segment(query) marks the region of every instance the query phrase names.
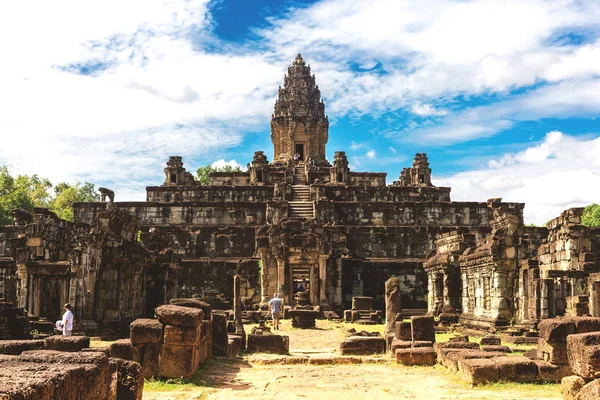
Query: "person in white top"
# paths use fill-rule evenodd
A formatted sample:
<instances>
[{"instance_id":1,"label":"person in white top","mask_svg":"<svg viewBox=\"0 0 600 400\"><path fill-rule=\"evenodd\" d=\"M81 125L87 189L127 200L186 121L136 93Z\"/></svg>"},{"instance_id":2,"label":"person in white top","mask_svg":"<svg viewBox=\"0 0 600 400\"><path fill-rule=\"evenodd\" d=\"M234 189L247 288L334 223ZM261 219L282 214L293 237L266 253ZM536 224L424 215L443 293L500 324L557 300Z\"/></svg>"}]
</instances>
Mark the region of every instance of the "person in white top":
<instances>
[{"instance_id":1,"label":"person in white top","mask_svg":"<svg viewBox=\"0 0 600 400\"><path fill-rule=\"evenodd\" d=\"M66 336L70 336L71 334L72 329L73 325L73 317L72 306L68 303L64 305L65 310L66 310L62 317L63 335Z\"/></svg>"}]
</instances>

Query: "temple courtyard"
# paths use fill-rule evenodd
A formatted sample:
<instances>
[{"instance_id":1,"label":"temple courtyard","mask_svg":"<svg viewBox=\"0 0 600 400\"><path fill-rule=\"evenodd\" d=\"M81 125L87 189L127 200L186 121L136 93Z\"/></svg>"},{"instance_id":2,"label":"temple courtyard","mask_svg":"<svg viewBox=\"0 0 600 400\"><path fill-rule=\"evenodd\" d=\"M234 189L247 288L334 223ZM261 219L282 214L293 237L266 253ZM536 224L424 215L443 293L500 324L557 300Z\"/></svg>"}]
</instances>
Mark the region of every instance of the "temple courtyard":
<instances>
[{"instance_id":1,"label":"temple courtyard","mask_svg":"<svg viewBox=\"0 0 600 400\"><path fill-rule=\"evenodd\" d=\"M200 369L191 380L146 380L142 399L151 400L257 398L290 399L350 399L376 398L383 399L561 399L560 384L532 384L500 383L472 386L439 364L432 366L410 367L399 365L388 354L380 356L340 356L338 348L348 329L384 332L385 325L368 326L323 320L317 320L316 329L305 330L292 328L290 321L285 320L279 333L290 337L290 356L264 354L248 355L234 359L216 358ZM515 356L536 346L513 346ZM437 341L447 341L450 334L437 334ZM93 342L93 345L105 346L107 342ZM244 327L249 332L255 324Z\"/></svg>"}]
</instances>

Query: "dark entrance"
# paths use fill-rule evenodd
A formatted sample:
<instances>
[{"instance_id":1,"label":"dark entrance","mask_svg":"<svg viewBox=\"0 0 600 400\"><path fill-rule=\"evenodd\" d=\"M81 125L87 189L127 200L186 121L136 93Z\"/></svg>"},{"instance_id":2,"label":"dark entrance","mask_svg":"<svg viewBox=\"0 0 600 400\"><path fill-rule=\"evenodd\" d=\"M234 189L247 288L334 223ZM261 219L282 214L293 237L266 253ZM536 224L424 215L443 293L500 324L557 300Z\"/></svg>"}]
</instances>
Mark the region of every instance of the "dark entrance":
<instances>
[{"instance_id":1,"label":"dark entrance","mask_svg":"<svg viewBox=\"0 0 600 400\"><path fill-rule=\"evenodd\" d=\"M300 156L300 161L304 161L304 144L300 144L296 143L295 146L295 155L297 152Z\"/></svg>"}]
</instances>

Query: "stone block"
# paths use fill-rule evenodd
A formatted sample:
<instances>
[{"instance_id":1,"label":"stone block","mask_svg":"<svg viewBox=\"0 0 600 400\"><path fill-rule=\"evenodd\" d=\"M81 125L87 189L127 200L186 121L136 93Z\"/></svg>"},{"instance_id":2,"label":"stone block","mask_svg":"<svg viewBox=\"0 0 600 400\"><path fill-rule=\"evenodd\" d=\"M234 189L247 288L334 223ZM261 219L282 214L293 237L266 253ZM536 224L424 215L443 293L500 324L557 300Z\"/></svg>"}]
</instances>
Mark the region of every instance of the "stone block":
<instances>
[{"instance_id":1,"label":"stone block","mask_svg":"<svg viewBox=\"0 0 600 400\"><path fill-rule=\"evenodd\" d=\"M23 351L44 349L45 344L45 340L0 340L0 354L11 355L20 355Z\"/></svg>"},{"instance_id":2,"label":"stone block","mask_svg":"<svg viewBox=\"0 0 600 400\"><path fill-rule=\"evenodd\" d=\"M554 318L550 319L544 319L538 323L539 337L549 343L565 343L567 336L575 333L575 324L573 320L569 318Z\"/></svg>"},{"instance_id":3,"label":"stone block","mask_svg":"<svg viewBox=\"0 0 600 400\"><path fill-rule=\"evenodd\" d=\"M538 339L537 354L538 358L553 364L563 364L563 365L568 363L567 352L567 342L557 342L547 343L544 339L540 338Z\"/></svg>"},{"instance_id":4,"label":"stone block","mask_svg":"<svg viewBox=\"0 0 600 400\"><path fill-rule=\"evenodd\" d=\"M132 360L132 362L134 358L133 349L130 339L119 339L112 343L109 348L110 357L118 358L126 360Z\"/></svg>"},{"instance_id":5,"label":"stone block","mask_svg":"<svg viewBox=\"0 0 600 400\"><path fill-rule=\"evenodd\" d=\"M117 376L117 393L116 400L142 400L144 381L141 365L137 362L115 358L111 358L111 361L116 362Z\"/></svg>"},{"instance_id":6,"label":"stone block","mask_svg":"<svg viewBox=\"0 0 600 400\"><path fill-rule=\"evenodd\" d=\"M468 359L490 359L496 357L504 356L506 354L504 353L485 352L480 350L464 350L466 351L454 352L449 352L446 358L446 364L448 364L450 370L455 371L459 371L461 367L460 361Z\"/></svg>"},{"instance_id":7,"label":"stone block","mask_svg":"<svg viewBox=\"0 0 600 400\"><path fill-rule=\"evenodd\" d=\"M395 325L395 338L401 341L412 341L411 324L409 321L397 321Z\"/></svg>"},{"instance_id":8,"label":"stone block","mask_svg":"<svg viewBox=\"0 0 600 400\"><path fill-rule=\"evenodd\" d=\"M404 365L411 366L428 366L436 364L436 354L433 347L421 347L419 348L397 349L395 354L397 363Z\"/></svg>"},{"instance_id":9,"label":"stone block","mask_svg":"<svg viewBox=\"0 0 600 400\"><path fill-rule=\"evenodd\" d=\"M489 345L495 346L496 345L501 345L501 338L496 336L484 336L486 337L482 337L480 341L480 345L484 346L484 345L488 346Z\"/></svg>"},{"instance_id":10,"label":"stone block","mask_svg":"<svg viewBox=\"0 0 600 400\"><path fill-rule=\"evenodd\" d=\"M58 335L49 337L45 341L45 348L49 350L66 351L74 352L75 351L79 351L84 348L88 348L90 343L90 338L85 336L63 336Z\"/></svg>"},{"instance_id":11,"label":"stone block","mask_svg":"<svg viewBox=\"0 0 600 400\"><path fill-rule=\"evenodd\" d=\"M352 298L352 310L372 310L372 297L361 296L357 296Z\"/></svg>"},{"instance_id":12,"label":"stone block","mask_svg":"<svg viewBox=\"0 0 600 400\"><path fill-rule=\"evenodd\" d=\"M203 311L203 316L205 320L211 319L211 313L212 309L209 303L203 301L198 299L192 298L176 298L170 300L170 304L185 307L200 309Z\"/></svg>"},{"instance_id":13,"label":"stone block","mask_svg":"<svg viewBox=\"0 0 600 400\"><path fill-rule=\"evenodd\" d=\"M579 393L585 384L585 380L579 376L575 375L567 376L561 379L561 391L565 400L579 400Z\"/></svg>"},{"instance_id":14,"label":"stone block","mask_svg":"<svg viewBox=\"0 0 600 400\"><path fill-rule=\"evenodd\" d=\"M159 321L163 324L184 327L197 327L203 319L204 314L201 309L192 308L173 305L164 305L157 308L155 312Z\"/></svg>"},{"instance_id":15,"label":"stone block","mask_svg":"<svg viewBox=\"0 0 600 400\"><path fill-rule=\"evenodd\" d=\"M153 377L158 377L160 372L159 370L160 360L160 356L162 348L162 344L158 343L148 343L145 347L143 355L142 372L144 378Z\"/></svg>"},{"instance_id":16,"label":"stone block","mask_svg":"<svg viewBox=\"0 0 600 400\"><path fill-rule=\"evenodd\" d=\"M135 319L130 325L130 339L132 344L161 343L163 336L163 325L157 319Z\"/></svg>"},{"instance_id":17,"label":"stone block","mask_svg":"<svg viewBox=\"0 0 600 400\"><path fill-rule=\"evenodd\" d=\"M442 349L460 349L479 350L480 346L474 342L437 342L432 345L439 359L442 357Z\"/></svg>"},{"instance_id":18,"label":"stone block","mask_svg":"<svg viewBox=\"0 0 600 400\"><path fill-rule=\"evenodd\" d=\"M163 342L166 344L185 345L189 345L191 346L199 344L201 335L201 326L199 325L195 327L185 327L169 325L165 325L164 334L164 338Z\"/></svg>"},{"instance_id":19,"label":"stone block","mask_svg":"<svg viewBox=\"0 0 600 400\"><path fill-rule=\"evenodd\" d=\"M569 365L558 365L552 364L542 360L532 360L536 363L538 371L538 380L542 382L556 383L560 383L563 377L567 376L572 375L572 371Z\"/></svg>"},{"instance_id":20,"label":"stone block","mask_svg":"<svg viewBox=\"0 0 600 400\"><path fill-rule=\"evenodd\" d=\"M160 353L160 358L159 373L161 377L172 378L177 378L181 377L186 378L190 378L197 371L197 358L195 352L196 350L194 346L182 346L171 344L163 344Z\"/></svg>"},{"instance_id":21,"label":"stone block","mask_svg":"<svg viewBox=\"0 0 600 400\"><path fill-rule=\"evenodd\" d=\"M512 351L508 346L498 345L484 345L480 347L482 351L493 352L513 353L512 352Z\"/></svg>"},{"instance_id":22,"label":"stone block","mask_svg":"<svg viewBox=\"0 0 600 400\"><path fill-rule=\"evenodd\" d=\"M379 354L385 354L386 348L385 340L383 337L351 336L342 341L340 345L340 351L341 355L356 355Z\"/></svg>"},{"instance_id":23,"label":"stone block","mask_svg":"<svg viewBox=\"0 0 600 400\"><path fill-rule=\"evenodd\" d=\"M600 331L600 318L592 317L578 317L576 318L571 318L575 325L575 333L584 333L595 332Z\"/></svg>"},{"instance_id":24,"label":"stone block","mask_svg":"<svg viewBox=\"0 0 600 400\"><path fill-rule=\"evenodd\" d=\"M412 347L412 342L410 341L402 341L397 339L393 339L391 345L390 349L391 351L392 357L394 357L397 349L401 349L410 348Z\"/></svg>"},{"instance_id":25,"label":"stone block","mask_svg":"<svg viewBox=\"0 0 600 400\"><path fill-rule=\"evenodd\" d=\"M289 354L289 336L271 334L257 335L251 334L247 336L247 352L259 352L281 354Z\"/></svg>"},{"instance_id":26,"label":"stone block","mask_svg":"<svg viewBox=\"0 0 600 400\"><path fill-rule=\"evenodd\" d=\"M435 342L435 322L433 316L411 316L411 331L412 341L428 341Z\"/></svg>"},{"instance_id":27,"label":"stone block","mask_svg":"<svg viewBox=\"0 0 600 400\"><path fill-rule=\"evenodd\" d=\"M462 373L463 378L473 385L488 383L499 382L499 366L493 361L489 359L477 358L473 358L471 359L463 359L459 361L459 369Z\"/></svg>"},{"instance_id":28,"label":"stone block","mask_svg":"<svg viewBox=\"0 0 600 400\"><path fill-rule=\"evenodd\" d=\"M448 342L469 342L469 337L465 335L458 335L449 338Z\"/></svg>"},{"instance_id":29,"label":"stone block","mask_svg":"<svg viewBox=\"0 0 600 400\"><path fill-rule=\"evenodd\" d=\"M239 335L230 335L228 339L227 353L227 357L230 358L235 358L241 352L242 348L242 337Z\"/></svg>"},{"instance_id":30,"label":"stone block","mask_svg":"<svg viewBox=\"0 0 600 400\"><path fill-rule=\"evenodd\" d=\"M227 318L225 314L213 313L212 316L212 352L214 356L227 356L228 352L228 345Z\"/></svg>"},{"instance_id":31,"label":"stone block","mask_svg":"<svg viewBox=\"0 0 600 400\"><path fill-rule=\"evenodd\" d=\"M499 377L501 381L509 382L530 383L537 380L538 367L534 361L522 356L502 356L491 359L498 365L499 373Z\"/></svg>"},{"instance_id":32,"label":"stone block","mask_svg":"<svg viewBox=\"0 0 600 400\"><path fill-rule=\"evenodd\" d=\"M593 379L600 376L600 332L592 332L579 334L569 335L567 339L567 347L568 361L573 373L582 377L587 380Z\"/></svg>"},{"instance_id":33,"label":"stone block","mask_svg":"<svg viewBox=\"0 0 600 400\"><path fill-rule=\"evenodd\" d=\"M596 379L586 384L585 384L579 392L578 396L578 400L596 400L600 399L600 379Z\"/></svg>"}]
</instances>

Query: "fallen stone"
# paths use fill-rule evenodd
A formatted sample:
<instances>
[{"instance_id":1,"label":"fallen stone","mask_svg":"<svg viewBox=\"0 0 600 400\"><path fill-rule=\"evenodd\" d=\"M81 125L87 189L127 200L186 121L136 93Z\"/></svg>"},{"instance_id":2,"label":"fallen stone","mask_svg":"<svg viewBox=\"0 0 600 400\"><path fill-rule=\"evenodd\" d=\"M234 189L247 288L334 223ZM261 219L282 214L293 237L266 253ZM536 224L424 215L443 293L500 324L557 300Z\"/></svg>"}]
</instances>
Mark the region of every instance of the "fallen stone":
<instances>
[{"instance_id":1,"label":"fallen stone","mask_svg":"<svg viewBox=\"0 0 600 400\"><path fill-rule=\"evenodd\" d=\"M181 377L186 378L191 378L198 368L196 350L194 346L182 346L171 344L163 344L161 348L160 357L159 373L161 377L172 378L176 378Z\"/></svg>"},{"instance_id":2,"label":"fallen stone","mask_svg":"<svg viewBox=\"0 0 600 400\"><path fill-rule=\"evenodd\" d=\"M395 338L401 341L412 341L411 324L409 321L397 321L395 325Z\"/></svg>"},{"instance_id":3,"label":"fallen stone","mask_svg":"<svg viewBox=\"0 0 600 400\"><path fill-rule=\"evenodd\" d=\"M365 337L361 336L350 336L340 343L340 354L345 355L356 355L379 354L384 354L386 350L385 340L380 336L369 336Z\"/></svg>"},{"instance_id":4,"label":"fallen stone","mask_svg":"<svg viewBox=\"0 0 600 400\"><path fill-rule=\"evenodd\" d=\"M247 352L260 352L280 354L289 354L289 337L282 335L254 335L250 334L247 338Z\"/></svg>"},{"instance_id":5,"label":"fallen stone","mask_svg":"<svg viewBox=\"0 0 600 400\"><path fill-rule=\"evenodd\" d=\"M474 342L437 342L433 344L433 347L436 352L438 359L439 360L442 355L441 349L464 349L479 350L480 346Z\"/></svg>"},{"instance_id":6,"label":"fallen stone","mask_svg":"<svg viewBox=\"0 0 600 400\"><path fill-rule=\"evenodd\" d=\"M509 382L530 383L536 381L537 379L538 368L535 362L523 356L502 356L493 358L492 361L495 362L499 370L499 380Z\"/></svg>"},{"instance_id":7,"label":"fallen stone","mask_svg":"<svg viewBox=\"0 0 600 400\"><path fill-rule=\"evenodd\" d=\"M392 339L391 348L390 346L392 357L395 357L396 350L402 348L411 348L412 346L412 342L410 341L403 341L395 339L393 341Z\"/></svg>"},{"instance_id":8,"label":"fallen stone","mask_svg":"<svg viewBox=\"0 0 600 400\"><path fill-rule=\"evenodd\" d=\"M2 340L0 343L0 354L11 355L20 355L23 351L32 350L43 349L45 345L45 340Z\"/></svg>"},{"instance_id":9,"label":"fallen stone","mask_svg":"<svg viewBox=\"0 0 600 400\"><path fill-rule=\"evenodd\" d=\"M435 322L433 316L411 316L411 331L412 341L426 341L435 342Z\"/></svg>"},{"instance_id":10,"label":"fallen stone","mask_svg":"<svg viewBox=\"0 0 600 400\"><path fill-rule=\"evenodd\" d=\"M227 353L227 357L230 358L234 358L241 352L242 348L242 339L241 335L229 335L228 342Z\"/></svg>"},{"instance_id":11,"label":"fallen stone","mask_svg":"<svg viewBox=\"0 0 600 400\"><path fill-rule=\"evenodd\" d=\"M549 343L562 343L566 342L566 338L567 336L575 333L575 322L570 318L554 318L550 319L544 319L540 321L538 325L539 333L539 337Z\"/></svg>"},{"instance_id":12,"label":"fallen stone","mask_svg":"<svg viewBox=\"0 0 600 400\"><path fill-rule=\"evenodd\" d=\"M162 324L184 327L197 327L203 319L204 314L202 309L192 308L173 305L164 305L156 308L155 312L159 320Z\"/></svg>"},{"instance_id":13,"label":"fallen stone","mask_svg":"<svg viewBox=\"0 0 600 400\"><path fill-rule=\"evenodd\" d=\"M144 381L140 364L136 362L132 361L115 358L110 359L116 364L117 370L117 400L142 400Z\"/></svg>"},{"instance_id":14,"label":"fallen stone","mask_svg":"<svg viewBox=\"0 0 600 400\"><path fill-rule=\"evenodd\" d=\"M177 298L170 300L170 304L179 306L191 308L202 309L203 311L203 316L205 320L210 320L212 308L210 304L201 300L193 298Z\"/></svg>"},{"instance_id":15,"label":"fallen stone","mask_svg":"<svg viewBox=\"0 0 600 400\"><path fill-rule=\"evenodd\" d=\"M408 366L428 366L436 364L436 353L432 347L418 347L420 348L397 349L395 354L397 363Z\"/></svg>"},{"instance_id":16,"label":"fallen stone","mask_svg":"<svg viewBox=\"0 0 600 400\"><path fill-rule=\"evenodd\" d=\"M84 348L88 348L90 344L90 338L85 336L63 336L57 335L49 337L45 341L45 348L49 350L65 351L70 352L80 351Z\"/></svg>"},{"instance_id":17,"label":"fallen stone","mask_svg":"<svg viewBox=\"0 0 600 400\"><path fill-rule=\"evenodd\" d=\"M169 325L165 325L163 342L166 344L185 345L196 345L200 342L201 332L201 326L191 327L185 327Z\"/></svg>"},{"instance_id":18,"label":"fallen stone","mask_svg":"<svg viewBox=\"0 0 600 400\"><path fill-rule=\"evenodd\" d=\"M163 325L157 319L135 319L130 325L130 339L132 344L161 343L163 336Z\"/></svg>"},{"instance_id":19,"label":"fallen stone","mask_svg":"<svg viewBox=\"0 0 600 400\"><path fill-rule=\"evenodd\" d=\"M568 361L573 373L582 377L587 380L593 379L600 376L600 332L592 332L590 333L575 334L567 336L567 347Z\"/></svg>"},{"instance_id":20,"label":"fallen stone","mask_svg":"<svg viewBox=\"0 0 600 400\"><path fill-rule=\"evenodd\" d=\"M162 348L162 343L148 343L145 347L143 355L142 373L145 378L152 377L158 377L160 373L159 364L160 366L160 356Z\"/></svg>"},{"instance_id":21,"label":"fallen stone","mask_svg":"<svg viewBox=\"0 0 600 400\"><path fill-rule=\"evenodd\" d=\"M469 342L469 337L465 335L457 335L459 336L454 336L449 338L448 342Z\"/></svg>"},{"instance_id":22,"label":"fallen stone","mask_svg":"<svg viewBox=\"0 0 600 400\"><path fill-rule=\"evenodd\" d=\"M585 380L579 376L573 375L574 376L569 376L562 378L561 383L561 391L565 400L579 400L579 393L585 384Z\"/></svg>"},{"instance_id":23,"label":"fallen stone","mask_svg":"<svg viewBox=\"0 0 600 400\"><path fill-rule=\"evenodd\" d=\"M463 378L473 385L488 383L499 382L499 366L493 361L489 359L477 358L470 358L468 359L461 359L459 362L459 369L462 373Z\"/></svg>"},{"instance_id":24,"label":"fallen stone","mask_svg":"<svg viewBox=\"0 0 600 400\"><path fill-rule=\"evenodd\" d=\"M513 353L512 352L512 351L508 346L498 345L482 345L481 348L482 351L495 352Z\"/></svg>"},{"instance_id":25,"label":"fallen stone","mask_svg":"<svg viewBox=\"0 0 600 400\"><path fill-rule=\"evenodd\" d=\"M575 333L585 333L596 332L600 331L600 318L594 317L572 317L571 319L575 325Z\"/></svg>"},{"instance_id":26,"label":"fallen stone","mask_svg":"<svg viewBox=\"0 0 600 400\"><path fill-rule=\"evenodd\" d=\"M542 360L533 360L537 366L538 370L538 380L542 382L556 383L560 383L563 377L567 376L572 375L572 371L569 365L557 365L546 362Z\"/></svg>"},{"instance_id":27,"label":"fallen stone","mask_svg":"<svg viewBox=\"0 0 600 400\"><path fill-rule=\"evenodd\" d=\"M110 357L121 358L119 359L129 360L133 361L134 357L133 352L133 347L131 343L130 339L119 339L114 342L110 345L109 350Z\"/></svg>"},{"instance_id":28,"label":"fallen stone","mask_svg":"<svg viewBox=\"0 0 600 400\"><path fill-rule=\"evenodd\" d=\"M542 338L538 338L537 354L538 358L553 364L568 364L567 348L567 342L548 342Z\"/></svg>"},{"instance_id":29,"label":"fallen stone","mask_svg":"<svg viewBox=\"0 0 600 400\"><path fill-rule=\"evenodd\" d=\"M411 347L415 348L424 347L433 347L433 345L434 343L430 341L414 341L411 343Z\"/></svg>"},{"instance_id":30,"label":"fallen stone","mask_svg":"<svg viewBox=\"0 0 600 400\"><path fill-rule=\"evenodd\" d=\"M227 318L225 314L213 313L212 316L212 351L213 355L218 356L227 356L228 350L228 341L229 343L227 328Z\"/></svg>"},{"instance_id":31,"label":"fallen stone","mask_svg":"<svg viewBox=\"0 0 600 400\"><path fill-rule=\"evenodd\" d=\"M486 346L490 345L494 346L499 345L501 345L501 338L496 336L486 336L482 338L481 337L480 344L482 346L486 345Z\"/></svg>"},{"instance_id":32,"label":"fallen stone","mask_svg":"<svg viewBox=\"0 0 600 400\"><path fill-rule=\"evenodd\" d=\"M586 384L585 384L579 392L578 396L578 400L596 400L600 399L600 379L596 379Z\"/></svg>"}]
</instances>

